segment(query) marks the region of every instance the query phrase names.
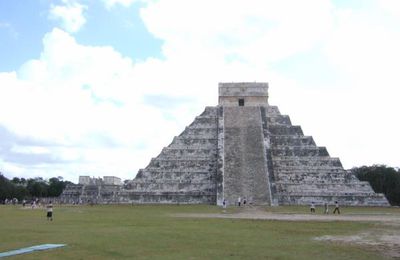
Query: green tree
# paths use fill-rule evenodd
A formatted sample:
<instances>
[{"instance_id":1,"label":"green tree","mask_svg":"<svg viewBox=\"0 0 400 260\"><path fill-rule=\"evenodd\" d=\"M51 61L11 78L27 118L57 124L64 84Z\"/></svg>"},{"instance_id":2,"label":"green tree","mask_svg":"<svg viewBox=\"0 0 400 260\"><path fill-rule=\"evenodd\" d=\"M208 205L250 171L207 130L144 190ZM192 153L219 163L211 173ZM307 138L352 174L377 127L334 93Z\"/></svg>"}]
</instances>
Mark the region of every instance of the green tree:
<instances>
[{"instance_id":1,"label":"green tree","mask_svg":"<svg viewBox=\"0 0 400 260\"><path fill-rule=\"evenodd\" d=\"M20 178L16 177L15 177L10 181L14 184L20 184L21 182Z\"/></svg>"},{"instance_id":2,"label":"green tree","mask_svg":"<svg viewBox=\"0 0 400 260\"><path fill-rule=\"evenodd\" d=\"M362 181L368 181L375 192L379 193L383 193L386 197L391 205L400 205L400 170L392 167L388 167L384 165L374 165L372 166L365 166L352 168L351 171L354 174Z\"/></svg>"},{"instance_id":3,"label":"green tree","mask_svg":"<svg viewBox=\"0 0 400 260\"><path fill-rule=\"evenodd\" d=\"M58 176L60 177L54 177L49 179L49 183L48 196L51 197L56 197L60 196L62 192L66 186L67 182L62 181L62 177Z\"/></svg>"},{"instance_id":4,"label":"green tree","mask_svg":"<svg viewBox=\"0 0 400 260\"><path fill-rule=\"evenodd\" d=\"M49 185L40 177L32 179L28 179L27 184L27 188L29 192L32 197L47 197L48 195L48 187Z\"/></svg>"},{"instance_id":5,"label":"green tree","mask_svg":"<svg viewBox=\"0 0 400 260\"><path fill-rule=\"evenodd\" d=\"M12 198L12 185L6 177L2 175L1 171L0 173L0 200L3 201L6 199L8 199Z\"/></svg>"},{"instance_id":6,"label":"green tree","mask_svg":"<svg viewBox=\"0 0 400 260\"><path fill-rule=\"evenodd\" d=\"M50 178L48 181L40 177L28 179L15 177L11 180L8 179L0 173L0 201L5 201L3 200L8 199L17 198L20 202L22 199L26 199L36 197L56 197L60 196L62 192L68 184L72 184L72 182L64 181L62 176Z\"/></svg>"}]
</instances>

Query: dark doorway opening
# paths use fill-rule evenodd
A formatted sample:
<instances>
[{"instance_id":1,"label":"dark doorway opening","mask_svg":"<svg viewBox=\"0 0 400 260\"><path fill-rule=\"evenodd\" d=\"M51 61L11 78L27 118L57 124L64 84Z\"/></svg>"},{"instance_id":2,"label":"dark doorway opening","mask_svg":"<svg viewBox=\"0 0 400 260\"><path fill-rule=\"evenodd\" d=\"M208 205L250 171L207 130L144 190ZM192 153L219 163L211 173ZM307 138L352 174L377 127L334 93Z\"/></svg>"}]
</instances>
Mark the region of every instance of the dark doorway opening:
<instances>
[{"instance_id":1,"label":"dark doorway opening","mask_svg":"<svg viewBox=\"0 0 400 260\"><path fill-rule=\"evenodd\" d=\"M238 102L239 106L244 106L244 99L239 99Z\"/></svg>"}]
</instances>

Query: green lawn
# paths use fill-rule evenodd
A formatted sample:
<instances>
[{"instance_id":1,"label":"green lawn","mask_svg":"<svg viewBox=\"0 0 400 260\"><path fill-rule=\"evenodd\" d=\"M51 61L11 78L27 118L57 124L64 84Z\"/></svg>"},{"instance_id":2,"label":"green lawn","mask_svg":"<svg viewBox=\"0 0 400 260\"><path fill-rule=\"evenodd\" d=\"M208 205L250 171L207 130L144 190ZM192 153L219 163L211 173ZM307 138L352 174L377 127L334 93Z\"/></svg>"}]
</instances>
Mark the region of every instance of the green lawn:
<instances>
[{"instance_id":1,"label":"green lawn","mask_svg":"<svg viewBox=\"0 0 400 260\"><path fill-rule=\"evenodd\" d=\"M136 206L128 205L80 206L56 206L54 210L54 222L46 221L45 210L23 209L19 206L8 206L0 205L0 252L41 244L50 243L68 244L68 247L10 257L6 259L172 259L382 259L381 255L371 250L347 244L320 242L312 238L327 235L348 235L374 228L375 224L351 222L293 222L258 220L177 218L170 215L176 213L220 213L221 209L215 206L199 205L195 206L147 205ZM276 207L267 210L279 212L300 213L308 212L308 207ZM342 208L345 214L369 212L373 209ZM391 213L399 213L399 209L374 209L374 212Z\"/></svg>"}]
</instances>

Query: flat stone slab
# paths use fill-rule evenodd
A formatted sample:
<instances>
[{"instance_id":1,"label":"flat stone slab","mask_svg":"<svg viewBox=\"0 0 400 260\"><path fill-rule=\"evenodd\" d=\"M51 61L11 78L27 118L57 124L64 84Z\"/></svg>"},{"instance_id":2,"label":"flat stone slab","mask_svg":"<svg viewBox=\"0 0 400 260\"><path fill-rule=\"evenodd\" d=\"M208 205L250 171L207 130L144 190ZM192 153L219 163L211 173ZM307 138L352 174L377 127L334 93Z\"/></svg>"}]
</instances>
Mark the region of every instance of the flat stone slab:
<instances>
[{"instance_id":1,"label":"flat stone slab","mask_svg":"<svg viewBox=\"0 0 400 260\"><path fill-rule=\"evenodd\" d=\"M52 249L66 246L66 244L41 244L43 245L39 245L23 248L19 249L0 253L0 258L16 255L34 252L36 251L40 251Z\"/></svg>"}]
</instances>

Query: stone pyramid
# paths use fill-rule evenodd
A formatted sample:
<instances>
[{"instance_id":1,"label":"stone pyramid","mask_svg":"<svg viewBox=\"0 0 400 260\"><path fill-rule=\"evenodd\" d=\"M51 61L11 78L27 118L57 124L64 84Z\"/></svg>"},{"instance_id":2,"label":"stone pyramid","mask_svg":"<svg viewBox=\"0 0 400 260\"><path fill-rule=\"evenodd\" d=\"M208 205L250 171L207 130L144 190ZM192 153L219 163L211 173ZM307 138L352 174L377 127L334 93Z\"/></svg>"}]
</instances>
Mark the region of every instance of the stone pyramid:
<instances>
[{"instance_id":1,"label":"stone pyramid","mask_svg":"<svg viewBox=\"0 0 400 260\"><path fill-rule=\"evenodd\" d=\"M280 114L278 107L268 105L268 83L219 83L219 105L215 107L208 107L178 136L154 158L146 168L139 171L135 179L128 184L129 201L135 201L147 203L198 203L221 204L224 198L229 204L234 204L240 196L251 203L265 205L283 205L319 203L338 201L345 205L389 205L383 194L376 194L367 182L359 181L355 176L344 170L339 159L330 157L326 148L317 146L311 136L305 136L300 126L292 125L289 116Z\"/></svg>"},{"instance_id":2,"label":"stone pyramid","mask_svg":"<svg viewBox=\"0 0 400 260\"><path fill-rule=\"evenodd\" d=\"M174 137L170 145L164 148L158 156L152 159L147 167L140 170L135 178L123 186L99 187L93 194L97 197L92 199L83 191L95 189L87 187L68 187L64 193L68 201L82 199L106 203L150 203L221 204L224 198L229 205L235 204L239 197L244 198L250 203L261 205L298 205L314 203L318 204L326 202L331 204L336 201L343 205L375 205L384 206L389 205L385 197L374 192L369 183L360 181L350 173L344 170L339 159L330 157L326 148L317 146L311 136L305 136L300 126L292 125L289 116L280 114L278 107L268 105L268 83L219 83L219 106L208 107L178 136Z\"/></svg>"}]
</instances>

